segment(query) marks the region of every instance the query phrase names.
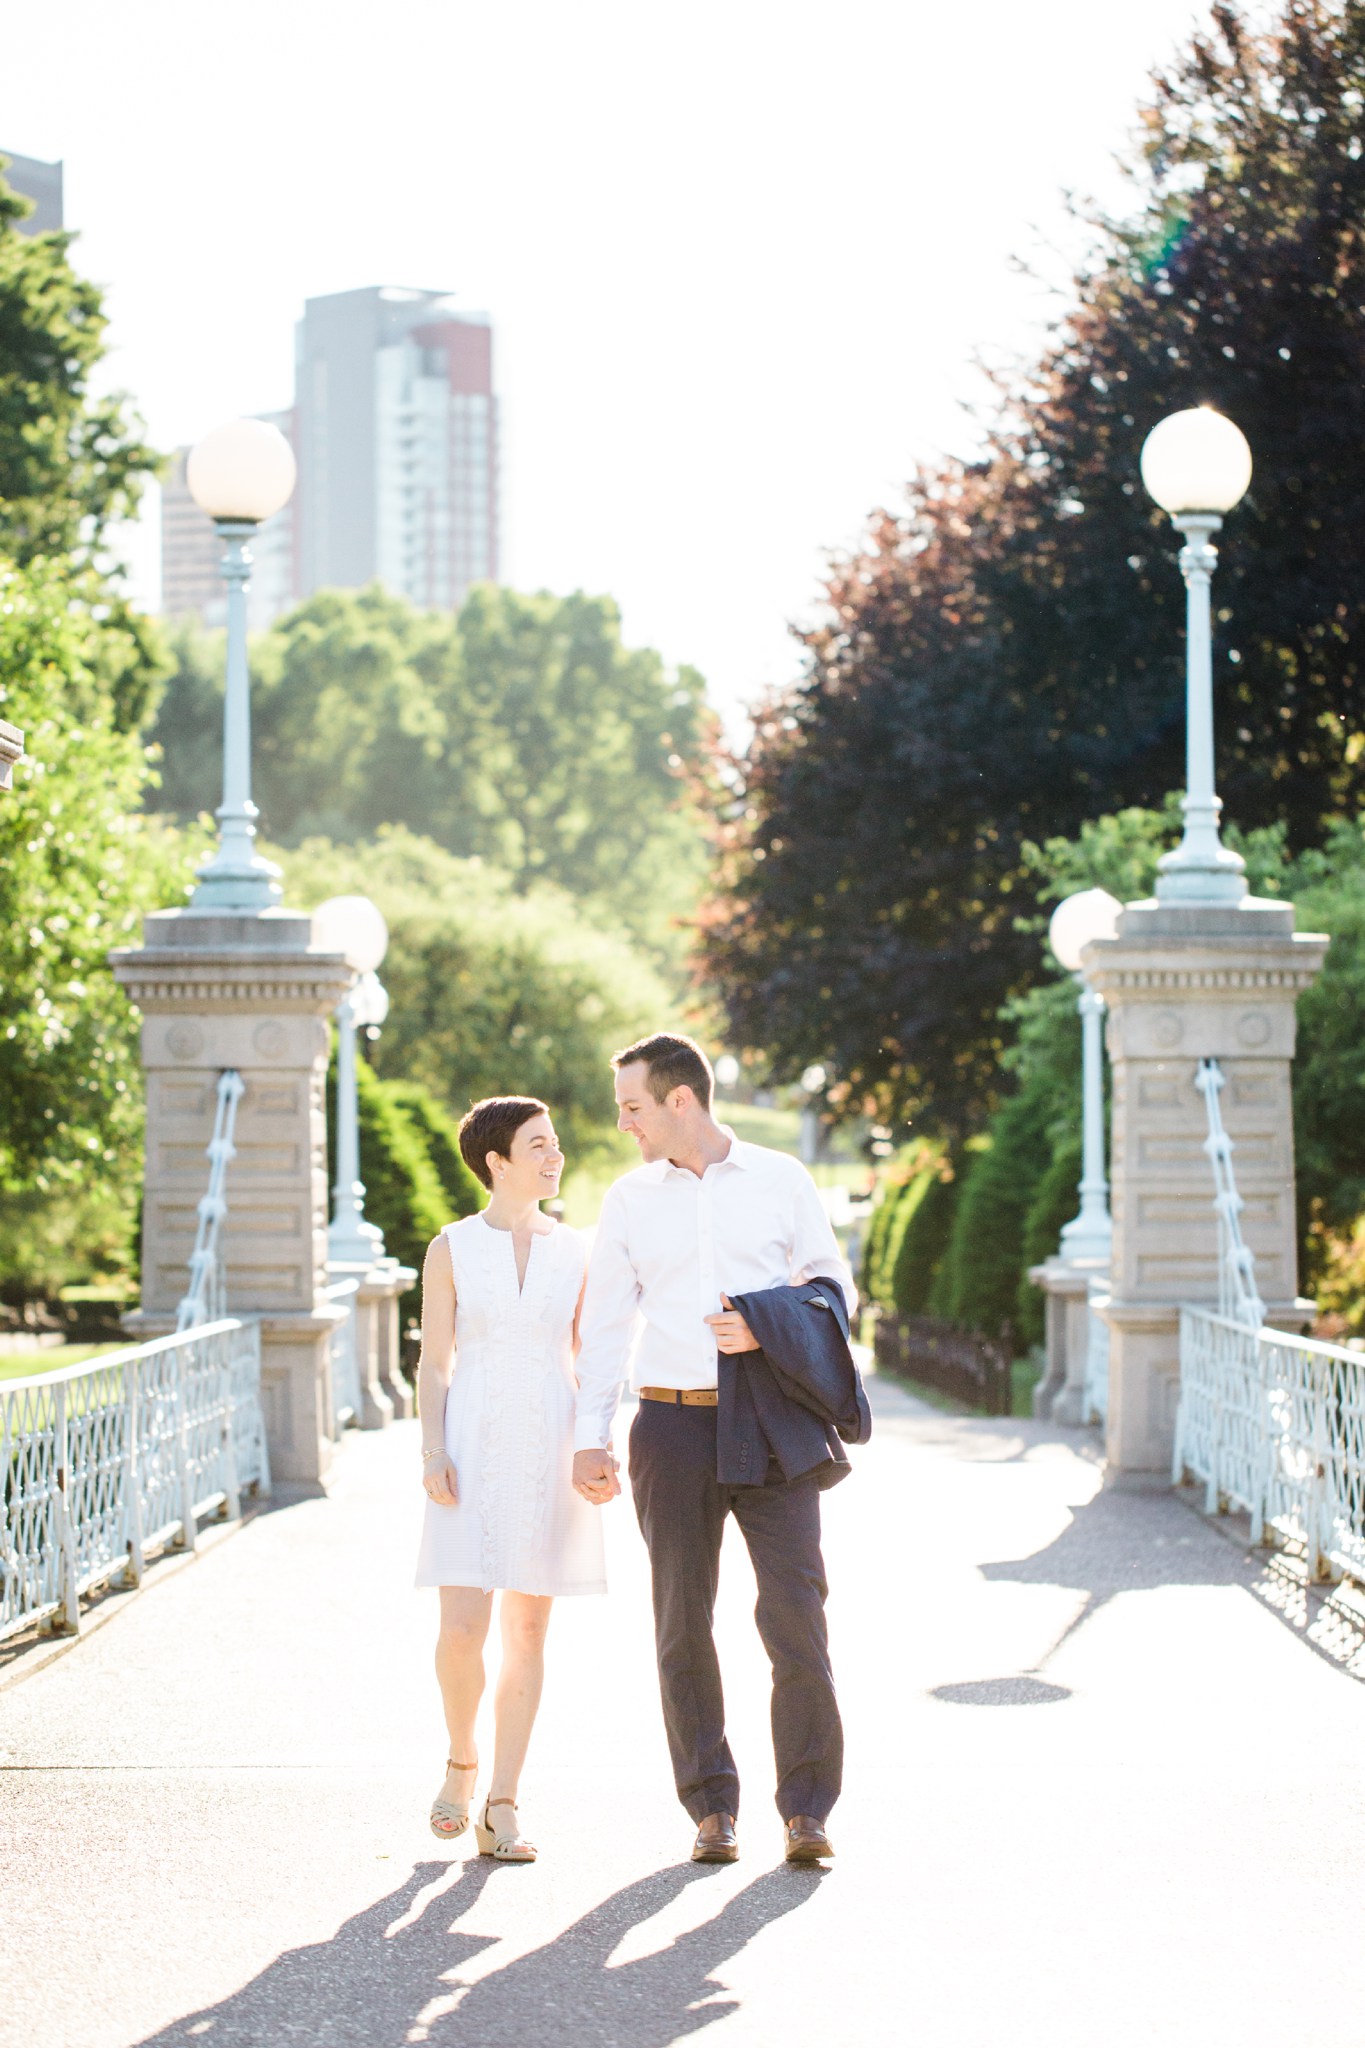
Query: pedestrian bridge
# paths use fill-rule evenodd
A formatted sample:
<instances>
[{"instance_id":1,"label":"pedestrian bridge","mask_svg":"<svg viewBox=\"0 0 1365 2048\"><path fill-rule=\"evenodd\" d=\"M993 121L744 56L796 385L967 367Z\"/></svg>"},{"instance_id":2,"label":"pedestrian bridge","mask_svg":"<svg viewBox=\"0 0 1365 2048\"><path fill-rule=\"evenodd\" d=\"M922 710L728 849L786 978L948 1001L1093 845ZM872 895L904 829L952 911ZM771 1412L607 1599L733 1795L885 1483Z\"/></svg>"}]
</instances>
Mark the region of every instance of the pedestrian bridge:
<instances>
[{"instance_id":1,"label":"pedestrian bridge","mask_svg":"<svg viewBox=\"0 0 1365 2048\"><path fill-rule=\"evenodd\" d=\"M655 1687L644 1556L626 1500L609 1509L610 1597L560 1604L552 1626L548 1689L522 1795L541 1861L529 1870L491 1868L464 1841L443 1853L424 1824L445 1751L431 1659L432 1602L409 1590L420 1512L415 1424L347 1436L324 1498L275 1500L94 1607L81 1638L0 1665L2 2048L130 2048L139 2043L326 2048L561 2042L653 2048L702 2036L725 2048L849 2039L953 2048L1147 2048L1152 2040L1286 2046L1341 2032L1362 1988L1358 1942L1341 1913L1365 1877L1365 1619L1346 1588L1310 1587L1287 1556L1247 1550L1240 1524L1208 1521L1185 1498L1108 1490L1089 1438L1042 1423L950 1417L874 1380L877 1433L825 1507L833 1640L849 1739L848 1786L832 1827L839 1856L827 1874L786 1868L771 1800L765 1681L743 1545L727 1544L719 1626L744 1797L739 1865L699 1869L686 1861L692 1829L672 1797Z\"/></svg>"}]
</instances>

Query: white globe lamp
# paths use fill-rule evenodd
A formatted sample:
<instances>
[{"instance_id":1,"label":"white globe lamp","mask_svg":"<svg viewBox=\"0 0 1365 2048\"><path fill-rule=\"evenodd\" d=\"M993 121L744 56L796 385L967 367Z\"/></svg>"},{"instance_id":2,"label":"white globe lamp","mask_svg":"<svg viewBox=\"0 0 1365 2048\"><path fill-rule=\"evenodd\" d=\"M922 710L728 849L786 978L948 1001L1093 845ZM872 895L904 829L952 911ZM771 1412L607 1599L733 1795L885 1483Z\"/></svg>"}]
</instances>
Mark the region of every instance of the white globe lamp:
<instances>
[{"instance_id":1,"label":"white globe lamp","mask_svg":"<svg viewBox=\"0 0 1365 2048\"><path fill-rule=\"evenodd\" d=\"M1068 972L1081 972L1083 949L1094 940L1114 937L1122 906L1111 894L1099 887L1073 893L1056 906L1049 924L1049 943L1056 958Z\"/></svg>"},{"instance_id":2,"label":"white globe lamp","mask_svg":"<svg viewBox=\"0 0 1365 2048\"><path fill-rule=\"evenodd\" d=\"M186 482L196 505L217 522L258 524L272 517L290 499L296 480L296 460L288 441L276 426L255 418L237 418L214 429L194 444L187 461Z\"/></svg>"},{"instance_id":3,"label":"white globe lamp","mask_svg":"<svg viewBox=\"0 0 1365 2048\"><path fill-rule=\"evenodd\" d=\"M312 922L312 944L315 951L341 954L361 976L374 974L384 959L388 943L388 929L382 914L371 900L363 895L353 894L330 897L314 910Z\"/></svg>"},{"instance_id":4,"label":"white globe lamp","mask_svg":"<svg viewBox=\"0 0 1365 2048\"><path fill-rule=\"evenodd\" d=\"M1140 459L1141 479L1152 498L1175 519L1191 514L1226 514L1241 500L1250 484L1253 464L1249 443L1235 423L1209 407L1203 406L1168 415L1147 436Z\"/></svg>"}]
</instances>

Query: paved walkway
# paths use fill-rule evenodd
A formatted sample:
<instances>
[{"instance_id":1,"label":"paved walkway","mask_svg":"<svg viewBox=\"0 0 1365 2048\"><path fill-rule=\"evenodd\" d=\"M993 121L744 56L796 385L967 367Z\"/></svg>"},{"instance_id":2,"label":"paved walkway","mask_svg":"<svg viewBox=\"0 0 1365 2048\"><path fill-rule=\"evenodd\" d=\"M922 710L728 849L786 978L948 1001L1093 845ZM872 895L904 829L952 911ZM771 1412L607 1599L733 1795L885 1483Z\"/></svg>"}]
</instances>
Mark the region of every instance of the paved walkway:
<instances>
[{"instance_id":1,"label":"paved walkway","mask_svg":"<svg viewBox=\"0 0 1365 2048\"><path fill-rule=\"evenodd\" d=\"M523 1794L525 1822L543 1854L532 1870L494 1868L463 1843L446 1855L424 1827L445 1750L430 1667L431 1599L408 1592L418 1516L414 1425L347 1441L332 1498L277 1509L146 1591L71 1653L0 1693L0 2039L5 2048L128 2048L144 2043L250 2048L503 2048L663 2048L701 2033L716 2048L915 2043L917 2048L1121 2048L1188 2042L1211 2048L1365 2044L1365 1686L1276 1612L1275 1577L1176 1500L1105 1493L1083 1445L1030 1424L953 1420L878 1387L878 1433L826 1510L834 1643L850 1741L849 1788L834 1820L839 1860L825 1876L785 1868L771 1798L764 1681L743 1547L726 1545L721 1629L736 1748L748 1782L738 1866L697 1870L686 1860L691 1828L671 1798L654 1682L642 1552L626 1502L610 1511L611 1598L562 1604L553 1624L550 1684Z\"/></svg>"}]
</instances>

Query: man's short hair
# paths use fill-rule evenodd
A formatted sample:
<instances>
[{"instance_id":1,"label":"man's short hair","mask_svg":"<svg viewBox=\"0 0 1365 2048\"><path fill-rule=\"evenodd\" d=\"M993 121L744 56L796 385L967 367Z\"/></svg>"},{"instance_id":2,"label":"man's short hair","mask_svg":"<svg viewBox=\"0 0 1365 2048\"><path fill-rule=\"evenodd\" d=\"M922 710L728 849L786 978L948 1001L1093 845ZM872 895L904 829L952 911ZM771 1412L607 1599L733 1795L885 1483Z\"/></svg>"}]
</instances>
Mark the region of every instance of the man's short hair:
<instances>
[{"instance_id":1,"label":"man's short hair","mask_svg":"<svg viewBox=\"0 0 1365 2048\"><path fill-rule=\"evenodd\" d=\"M487 1163L487 1155L490 1151L504 1158L510 1158L511 1145L517 1130L536 1115L549 1113L547 1105L539 1099L516 1096L486 1098L475 1104L462 1119L458 1133L460 1149L466 1164L484 1186L491 1189L492 1179Z\"/></svg>"},{"instance_id":2,"label":"man's short hair","mask_svg":"<svg viewBox=\"0 0 1365 2048\"><path fill-rule=\"evenodd\" d=\"M656 1102L662 1103L675 1087L688 1085L703 1108L709 1110L712 1102L713 1076L710 1063L700 1046L692 1038L679 1034L657 1033L613 1054L611 1064L617 1071L640 1061L646 1065L648 1089Z\"/></svg>"}]
</instances>

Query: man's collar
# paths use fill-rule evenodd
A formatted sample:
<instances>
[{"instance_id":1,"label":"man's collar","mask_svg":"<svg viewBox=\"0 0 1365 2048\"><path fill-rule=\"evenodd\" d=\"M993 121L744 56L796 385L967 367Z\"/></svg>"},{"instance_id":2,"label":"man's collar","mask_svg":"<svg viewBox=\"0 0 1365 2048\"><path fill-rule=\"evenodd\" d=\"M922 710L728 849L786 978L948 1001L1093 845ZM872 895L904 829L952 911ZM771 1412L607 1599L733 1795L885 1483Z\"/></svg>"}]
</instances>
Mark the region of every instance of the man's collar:
<instances>
[{"instance_id":1,"label":"man's collar","mask_svg":"<svg viewBox=\"0 0 1365 2048\"><path fill-rule=\"evenodd\" d=\"M729 1139L729 1150L721 1159L711 1162L711 1165L733 1167L746 1170L753 1166L753 1148L738 1139L731 1127L719 1124L718 1129ZM648 1163L644 1169L652 1182L661 1183L671 1176L694 1180L701 1178L666 1158Z\"/></svg>"}]
</instances>

